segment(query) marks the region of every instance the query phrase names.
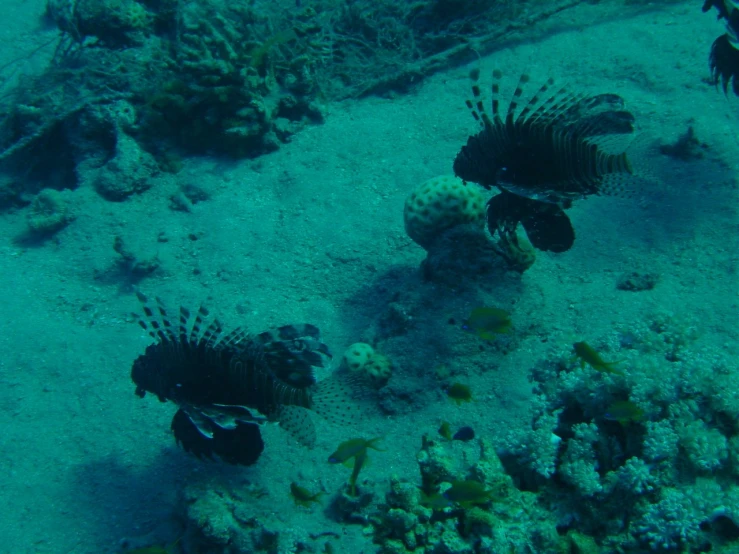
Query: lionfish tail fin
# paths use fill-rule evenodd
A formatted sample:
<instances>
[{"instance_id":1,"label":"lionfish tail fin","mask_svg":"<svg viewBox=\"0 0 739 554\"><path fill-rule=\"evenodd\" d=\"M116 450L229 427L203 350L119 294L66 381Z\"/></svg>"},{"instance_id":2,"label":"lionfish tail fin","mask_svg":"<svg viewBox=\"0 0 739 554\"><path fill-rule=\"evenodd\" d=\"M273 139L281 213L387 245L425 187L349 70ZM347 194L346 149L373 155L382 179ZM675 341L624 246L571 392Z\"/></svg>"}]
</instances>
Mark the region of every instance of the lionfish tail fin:
<instances>
[{"instance_id":1,"label":"lionfish tail fin","mask_svg":"<svg viewBox=\"0 0 739 554\"><path fill-rule=\"evenodd\" d=\"M314 448L317 439L317 435L315 427L308 410L299 406L284 405L280 407L276 415L279 422L280 427L286 431L298 442L305 447Z\"/></svg>"},{"instance_id":2,"label":"lionfish tail fin","mask_svg":"<svg viewBox=\"0 0 739 554\"><path fill-rule=\"evenodd\" d=\"M603 177L598 190L598 194L621 198L633 198L653 189L659 185L659 178L652 170L650 162L653 158L649 150L652 145L653 139L648 133L640 133L634 136L621 136L615 135L606 138L603 149L604 152L611 149L611 141L617 146L625 140L629 141L619 154L603 154L603 159L599 162L609 169Z\"/></svg>"},{"instance_id":3,"label":"lionfish tail fin","mask_svg":"<svg viewBox=\"0 0 739 554\"><path fill-rule=\"evenodd\" d=\"M311 409L329 422L339 425L354 425L364 416L368 415L371 410L368 400L375 391L367 376L359 372L340 371L316 384L312 391L311 402Z\"/></svg>"}]
</instances>

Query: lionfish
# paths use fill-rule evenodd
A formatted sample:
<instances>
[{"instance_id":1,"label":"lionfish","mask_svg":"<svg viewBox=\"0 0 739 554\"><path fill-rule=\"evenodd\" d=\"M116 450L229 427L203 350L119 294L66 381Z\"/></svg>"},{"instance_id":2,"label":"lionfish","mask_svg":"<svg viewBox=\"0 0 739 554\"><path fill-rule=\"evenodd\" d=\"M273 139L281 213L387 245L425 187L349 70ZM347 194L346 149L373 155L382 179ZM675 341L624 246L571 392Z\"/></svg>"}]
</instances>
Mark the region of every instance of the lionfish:
<instances>
[{"instance_id":1,"label":"lionfish","mask_svg":"<svg viewBox=\"0 0 739 554\"><path fill-rule=\"evenodd\" d=\"M308 412L315 412L330 421L345 424L355 420L360 409L356 401L357 382L337 375L316 383L315 370L326 366L331 357L328 347L321 341L319 329L311 324L286 325L253 335L238 327L226 333L218 319L211 319L207 309L202 306L193 314L184 306L171 313L158 297L152 303L141 292L136 293L143 306L143 315L134 314L141 326L155 341L133 363L131 374L138 396L144 397L147 392L154 394L163 402L169 400L179 406L170 425L177 443L200 458L217 456L231 464L251 465L256 462L265 447L259 426L268 421L275 421L304 445L313 446L317 433Z\"/></svg>"},{"instance_id":2,"label":"lionfish","mask_svg":"<svg viewBox=\"0 0 739 554\"><path fill-rule=\"evenodd\" d=\"M624 109L624 99L614 94L587 95L570 92L566 87L553 88L554 80L548 79L519 111L528 75L521 75L511 101L503 114L500 102L500 83L502 72L494 70L492 86L492 117L485 110L478 81L480 71L472 71L472 99L465 102L481 128L478 133L470 137L456 157L453 166L455 174L466 182L475 182L488 189L495 187L501 191L489 201L487 212L488 227L493 234L498 233L502 239L516 243L515 227L521 224L533 246L541 250L560 252L568 250L574 242L575 235L570 220L563 210L570 207L573 200L591 195L611 195L628 196L636 179L630 160L624 151L612 153L606 149L618 146L618 142L613 135L626 135L634 132L634 116Z\"/></svg>"}]
</instances>

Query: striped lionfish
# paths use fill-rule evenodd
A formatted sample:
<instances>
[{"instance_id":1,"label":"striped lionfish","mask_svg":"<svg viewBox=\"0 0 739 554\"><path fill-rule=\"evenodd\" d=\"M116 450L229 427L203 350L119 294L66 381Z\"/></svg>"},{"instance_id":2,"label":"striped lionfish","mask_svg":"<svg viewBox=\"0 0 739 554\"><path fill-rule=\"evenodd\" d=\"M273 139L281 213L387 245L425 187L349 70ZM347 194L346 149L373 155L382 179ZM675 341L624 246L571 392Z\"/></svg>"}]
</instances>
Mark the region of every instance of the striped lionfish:
<instances>
[{"instance_id":1,"label":"striped lionfish","mask_svg":"<svg viewBox=\"0 0 739 554\"><path fill-rule=\"evenodd\" d=\"M574 242L574 231L564 209L569 208L573 200L595 194L628 195L630 182L634 182L634 172L626 152L609 153L606 148L617 144L613 136L633 133L634 116L624 109L623 98L612 94L591 96L569 92L566 87L553 88L553 79L548 79L519 111L519 107L529 76L522 75L505 113L501 112L500 97L501 72L496 69L493 73L492 94L492 117L485 110L478 81L479 71L472 72L474 98L465 102L482 130L469 138L456 157L453 168L456 175L465 181L477 183L488 189L495 187L501 191L489 201L487 213L488 227L493 235L497 231L502 240L517 242L515 231L518 224L522 225L533 246L539 249L560 252L568 250Z\"/></svg>"},{"instance_id":2,"label":"striped lionfish","mask_svg":"<svg viewBox=\"0 0 739 554\"><path fill-rule=\"evenodd\" d=\"M251 336L240 327L225 333L218 319L210 319L207 309L201 306L194 315L185 306L171 313L158 297L153 303L137 292L143 307L143 315L134 314L141 326L155 341L134 361L131 374L138 396L144 397L147 392L153 393L163 402L170 400L179 406L171 425L177 443L200 458L217 456L229 463L247 465L255 463L264 449L259 425L267 421L276 421L302 444L312 446L317 438L309 410L331 421L345 423L354 420L360 405L351 401L356 383L336 375L317 383L313 371L326 366L331 357L328 348L320 339L319 329L311 324L287 325Z\"/></svg>"}]
</instances>

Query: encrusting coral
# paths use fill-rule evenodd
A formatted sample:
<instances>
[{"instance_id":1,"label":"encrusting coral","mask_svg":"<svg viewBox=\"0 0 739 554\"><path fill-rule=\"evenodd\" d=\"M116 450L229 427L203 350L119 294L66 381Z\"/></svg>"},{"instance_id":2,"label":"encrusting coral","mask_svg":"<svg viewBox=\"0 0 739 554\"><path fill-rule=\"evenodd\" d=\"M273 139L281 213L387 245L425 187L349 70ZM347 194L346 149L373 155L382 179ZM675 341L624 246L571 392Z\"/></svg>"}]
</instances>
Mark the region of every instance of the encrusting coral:
<instances>
[{"instance_id":1,"label":"encrusting coral","mask_svg":"<svg viewBox=\"0 0 739 554\"><path fill-rule=\"evenodd\" d=\"M718 551L735 543L739 537L736 487L737 461L735 450L739 429L734 392L725 383L739 382L739 369L728 362L726 353L697 345L690 326L681 327L677 320L669 319L662 325L649 324L648 330L632 329L620 342L628 347L603 357L620 360L618 372L601 372L588 365L579 368L570 354L564 354L559 362L539 364L533 371L537 395L534 402L531 430L509 434L497 447L503 464L521 488L538 492L540 500L558 515L557 528L589 534L607 551L635 551L639 549L688 552L709 548ZM671 340L658 340L662 334L668 334ZM546 441L547 437L557 437L562 440Z\"/></svg>"},{"instance_id":2,"label":"encrusting coral","mask_svg":"<svg viewBox=\"0 0 739 554\"><path fill-rule=\"evenodd\" d=\"M65 193L50 189L44 189L32 200L27 219L27 223L30 230L37 235L51 235L62 229L72 221L73 217L69 208L68 201L65 197Z\"/></svg>"}]
</instances>

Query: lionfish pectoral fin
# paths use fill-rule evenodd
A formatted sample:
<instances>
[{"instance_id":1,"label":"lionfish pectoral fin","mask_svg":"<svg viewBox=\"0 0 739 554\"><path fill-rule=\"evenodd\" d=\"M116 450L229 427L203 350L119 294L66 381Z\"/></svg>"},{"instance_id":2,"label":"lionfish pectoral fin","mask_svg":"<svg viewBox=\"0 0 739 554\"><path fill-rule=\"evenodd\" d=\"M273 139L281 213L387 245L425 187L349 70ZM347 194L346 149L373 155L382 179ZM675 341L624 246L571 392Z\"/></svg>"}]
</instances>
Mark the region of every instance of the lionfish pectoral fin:
<instances>
[{"instance_id":1,"label":"lionfish pectoral fin","mask_svg":"<svg viewBox=\"0 0 739 554\"><path fill-rule=\"evenodd\" d=\"M218 426L225 429L233 429L240 423L262 425L268 422L268 418L259 414L254 413L246 407L237 405L212 404L210 409L206 412L209 418Z\"/></svg>"},{"instance_id":2,"label":"lionfish pectoral fin","mask_svg":"<svg viewBox=\"0 0 739 554\"><path fill-rule=\"evenodd\" d=\"M570 219L561 207L550 204L542 204L538 206L533 206L529 214L521 220L522 225L532 246L540 250L560 253L568 250L574 245L575 235Z\"/></svg>"},{"instance_id":3,"label":"lionfish pectoral fin","mask_svg":"<svg viewBox=\"0 0 739 554\"><path fill-rule=\"evenodd\" d=\"M251 465L258 460L264 448L264 443L261 437L259 426L251 424L246 425L238 423L234 429L213 428L211 439L202 434L195 424L193 420L184 410L180 409L175 415L171 425L176 441L185 451L193 454L199 458L206 458L213 459L215 455L230 464Z\"/></svg>"},{"instance_id":4,"label":"lionfish pectoral fin","mask_svg":"<svg viewBox=\"0 0 739 554\"><path fill-rule=\"evenodd\" d=\"M177 444L182 447L185 451L191 453L200 458L206 457L212 459L213 455L212 449L209 445L211 439L201 433L194 421L183 409L179 409L173 417L171 424L171 429L173 433Z\"/></svg>"},{"instance_id":5,"label":"lionfish pectoral fin","mask_svg":"<svg viewBox=\"0 0 739 554\"><path fill-rule=\"evenodd\" d=\"M535 201L553 204L560 202L560 198L555 192L544 190L538 190L523 186L518 186L512 183L500 182L498 184L500 189L514 195Z\"/></svg>"},{"instance_id":6,"label":"lionfish pectoral fin","mask_svg":"<svg viewBox=\"0 0 739 554\"><path fill-rule=\"evenodd\" d=\"M210 439L214 438L211 424L211 419L200 411L189 407L182 407L180 410L188 417L197 431L204 437Z\"/></svg>"}]
</instances>

